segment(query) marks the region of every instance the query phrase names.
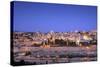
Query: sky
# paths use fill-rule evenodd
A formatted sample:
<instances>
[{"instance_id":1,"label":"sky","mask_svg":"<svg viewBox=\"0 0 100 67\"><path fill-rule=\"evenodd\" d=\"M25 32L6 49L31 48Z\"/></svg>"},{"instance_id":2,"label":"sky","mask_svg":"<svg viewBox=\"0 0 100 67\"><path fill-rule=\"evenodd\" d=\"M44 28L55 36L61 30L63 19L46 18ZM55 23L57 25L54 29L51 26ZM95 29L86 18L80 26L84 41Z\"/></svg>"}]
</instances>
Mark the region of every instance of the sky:
<instances>
[{"instance_id":1,"label":"sky","mask_svg":"<svg viewBox=\"0 0 100 67\"><path fill-rule=\"evenodd\" d=\"M56 4L44 3L28 2L23 2L15 1L14 4L14 8L13 21L14 19L13 24L13 29L14 31L31 32L38 32L36 31L44 32L48 32L52 30L56 32L65 32L78 30L81 31L85 31L96 30L97 28L97 7L95 6L85 6L79 5L63 4Z\"/></svg>"}]
</instances>

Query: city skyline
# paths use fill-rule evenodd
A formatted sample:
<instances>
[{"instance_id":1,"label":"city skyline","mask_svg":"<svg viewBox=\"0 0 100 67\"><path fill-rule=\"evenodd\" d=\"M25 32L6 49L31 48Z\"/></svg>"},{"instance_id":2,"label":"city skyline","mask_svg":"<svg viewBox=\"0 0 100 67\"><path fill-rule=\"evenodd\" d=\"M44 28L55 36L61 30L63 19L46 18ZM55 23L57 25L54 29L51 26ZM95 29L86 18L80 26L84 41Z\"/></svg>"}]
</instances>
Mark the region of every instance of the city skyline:
<instances>
[{"instance_id":1,"label":"city skyline","mask_svg":"<svg viewBox=\"0 0 100 67\"><path fill-rule=\"evenodd\" d=\"M52 64L57 63L55 64L61 63L65 63L82 62L93 61L97 61L97 40L98 42L97 33L97 6L81 5L63 4L48 3L30 2L16 1L12 1L10 5L11 5L11 46L11 65L15 66L26 65L33 65L48 64Z\"/></svg>"},{"instance_id":2,"label":"city skyline","mask_svg":"<svg viewBox=\"0 0 100 67\"><path fill-rule=\"evenodd\" d=\"M65 32L78 30L81 31L85 31L96 30L97 28L97 7L95 6L85 6L79 5L63 4L54 4L46 3L26 2L21 2L18 1L14 2L14 22L13 20L14 31L35 32L39 31L42 32L48 32L52 30L56 32Z\"/></svg>"}]
</instances>

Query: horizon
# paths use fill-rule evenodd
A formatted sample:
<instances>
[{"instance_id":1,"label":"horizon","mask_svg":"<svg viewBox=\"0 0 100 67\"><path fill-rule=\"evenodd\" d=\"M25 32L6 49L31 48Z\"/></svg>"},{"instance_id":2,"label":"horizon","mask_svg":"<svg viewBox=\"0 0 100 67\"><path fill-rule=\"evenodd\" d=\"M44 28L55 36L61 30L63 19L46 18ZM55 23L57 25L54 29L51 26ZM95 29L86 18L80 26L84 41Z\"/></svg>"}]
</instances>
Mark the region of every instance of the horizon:
<instances>
[{"instance_id":1,"label":"horizon","mask_svg":"<svg viewBox=\"0 0 100 67\"><path fill-rule=\"evenodd\" d=\"M75 31L80 32L87 32L96 31L97 33L97 30L92 30L86 31L82 30L84 31L80 30L82 31L76 30L72 31L64 31L63 33L69 32L67 33L72 32L77 32ZM55 32L60 33L62 33L57 31L49 30L51 31L44 32L40 31L36 31L36 32L47 33L51 32L52 31L55 33ZM15 32L27 32L25 31L12 31ZM29 32L35 32L33 31L26 31Z\"/></svg>"}]
</instances>

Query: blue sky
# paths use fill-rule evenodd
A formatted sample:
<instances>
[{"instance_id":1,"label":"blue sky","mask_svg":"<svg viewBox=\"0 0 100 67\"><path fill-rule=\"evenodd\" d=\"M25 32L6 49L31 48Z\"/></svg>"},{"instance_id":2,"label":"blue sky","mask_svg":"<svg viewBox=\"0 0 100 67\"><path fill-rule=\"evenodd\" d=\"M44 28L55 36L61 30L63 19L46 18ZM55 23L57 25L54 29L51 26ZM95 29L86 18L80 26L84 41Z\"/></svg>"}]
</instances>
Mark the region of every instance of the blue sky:
<instances>
[{"instance_id":1,"label":"blue sky","mask_svg":"<svg viewBox=\"0 0 100 67\"><path fill-rule=\"evenodd\" d=\"M71 5L65 4L67 5L61 4L55 4L41 3L29 2L25 2L15 1L14 4L14 23L13 21L14 27L14 31L18 31L31 32L35 32L39 31L44 32L49 32L51 30L58 32L64 32L77 30L84 31L82 30L86 31L95 30L97 27L97 7L95 6L85 6L75 5Z\"/></svg>"}]
</instances>

